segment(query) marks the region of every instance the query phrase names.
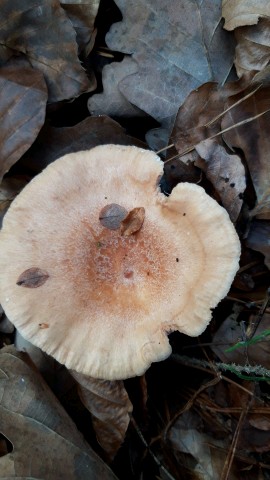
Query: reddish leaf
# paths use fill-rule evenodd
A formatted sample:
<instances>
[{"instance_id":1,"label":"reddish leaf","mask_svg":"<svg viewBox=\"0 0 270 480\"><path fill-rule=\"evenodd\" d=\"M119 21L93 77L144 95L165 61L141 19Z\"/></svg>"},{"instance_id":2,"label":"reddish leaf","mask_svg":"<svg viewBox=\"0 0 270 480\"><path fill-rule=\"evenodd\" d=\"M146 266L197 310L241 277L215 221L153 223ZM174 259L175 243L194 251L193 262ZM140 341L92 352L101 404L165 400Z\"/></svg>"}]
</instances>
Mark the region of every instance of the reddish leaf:
<instances>
[{"instance_id":1,"label":"reddish leaf","mask_svg":"<svg viewBox=\"0 0 270 480\"><path fill-rule=\"evenodd\" d=\"M129 423L132 410L132 406L122 381L108 381L95 379L73 371L71 373L78 383L78 391L83 403L92 414L93 422L98 441L107 454L109 459L113 459L124 440Z\"/></svg>"}]
</instances>

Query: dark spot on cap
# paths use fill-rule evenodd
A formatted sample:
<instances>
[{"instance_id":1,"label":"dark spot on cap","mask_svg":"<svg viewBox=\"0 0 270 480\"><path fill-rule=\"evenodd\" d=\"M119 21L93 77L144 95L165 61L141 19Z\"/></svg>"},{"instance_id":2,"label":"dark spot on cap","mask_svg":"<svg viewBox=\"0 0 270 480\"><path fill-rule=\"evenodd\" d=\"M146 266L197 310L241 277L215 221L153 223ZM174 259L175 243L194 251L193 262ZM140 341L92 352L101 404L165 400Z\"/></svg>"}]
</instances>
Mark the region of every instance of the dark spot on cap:
<instances>
[{"instance_id":1,"label":"dark spot on cap","mask_svg":"<svg viewBox=\"0 0 270 480\"><path fill-rule=\"evenodd\" d=\"M230 187L234 188L235 187L235 183L232 183L231 182Z\"/></svg>"},{"instance_id":2,"label":"dark spot on cap","mask_svg":"<svg viewBox=\"0 0 270 480\"><path fill-rule=\"evenodd\" d=\"M177 262L179 262L179 258L177 256L176 261Z\"/></svg>"}]
</instances>

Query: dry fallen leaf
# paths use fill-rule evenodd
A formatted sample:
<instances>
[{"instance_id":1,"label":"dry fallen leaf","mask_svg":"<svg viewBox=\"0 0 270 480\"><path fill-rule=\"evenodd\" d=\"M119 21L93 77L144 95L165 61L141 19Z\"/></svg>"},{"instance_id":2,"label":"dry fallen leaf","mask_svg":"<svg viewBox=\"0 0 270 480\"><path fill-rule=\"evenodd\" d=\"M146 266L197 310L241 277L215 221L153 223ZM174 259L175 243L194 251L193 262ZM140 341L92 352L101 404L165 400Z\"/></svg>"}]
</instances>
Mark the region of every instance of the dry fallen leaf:
<instances>
[{"instance_id":1,"label":"dry fallen leaf","mask_svg":"<svg viewBox=\"0 0 270 480\"><path fill-rule=\"evenodd\" d=\"M54 102L75 97L84 91L88 91L95 88L95 83L90 84L77 56L76 34L68 17L58 0L23 0L15 3L8 0L2 0L1 6L5 19L1 26L0 39L1 45L13 50L17 54L24 54L33 67L41 71L46 79L49 95L49 101ZM1 61L7 60L1 56Z\"/></svg>"},{"instance_id":2,"label":"dry fallen leaf","mask_svg":"<svg viewBox=\"0 0 270 480\"><path fill-rule=\"evenodd\" d=\"M117 480L114 474L108 467L91 449L86 443L65 411L37 371L29 367L25 361L27 356L17 353L13 347L5 347L0 354L0 402L1 432L12 444L14 450L0 458L0 478L4 479L11 478L33 478L45 480L54 480L62 478L66 480L84 480L88 478L93 478L111 480Z\"/></svg>"},{"instance_id":3,"label":"dry fallen leaf","mask_svg":"<svg viewBox=\"0 0 270 480\"><path fill-rule=\"evenodd\" d=\"M13 58L0 68L0 98L1 120L0 147L0 155L1 159L0 170L0 179L10 168L26 151L32 145L44 123L47 98L47 88L42 73L33 69L25 59L21 58Z\"/></svg>"},{"instance_id":4,"label":"dry fallen leaf","mask_svg":"<svg viewBox=\"0 0 270 480\"><path fill-rule=\"evenodd\" d=\"M233 30L238 27L248 25L254 25L258 23L259 18L264 17L270 17L270 4L268 0L253 1L247 0L222 0L222 15L225 20L224 28L228 30Z\"/></svg>"},{"instance_id":5,"label":"dry fallen leaf","mask_svg":"<svg viewBox=\"0 0 270 480\"><path fill-rule=\"evenodd\" d=\"M97 117L89 117L77 124L71 127L56 128L45 125L33 146L26 154L20 162L26 168L35 172L39 172L56 159L66 154L83 150L87 150L96 146L104 144L135 145L142 147L145 145L142 142L125 134L124 130L118 123L106 116L101 116Z\"/></svg>"},{"instance_id":6,"label":"dry fallen leaf","mask_svg":"<svg viewBox=\"0 0 270 480\"><path fill-rule=\"evenodd\" d=\"M144 221L145 215L145 211L144 207L139 207L132 209L122 221L121 223L120 230L120 234L124 236L129 236L135 233L141 229Z\"/></svg>"},{"instance_id":7,"label":"dry fallen leaf","mask_svg":"<svg viewBox=\"0 0 270 480\"><path fill-rule=\"evenodd\" d=\"M48 280L49 276L48 272L37 267L33 267L24 271L19 277L16 283L19 287L20 286L28 288L36 288L41 286Z\"/></svg>"},{"instance_id":8,"label":"dry fallen leaf","mask_svg":"<svg viewBox=\"0 0 270 480\"><path fill-rule=\"evenodd\" d=\"M235 65L238 76L240 77L248 71L257 70L261 70L266 67L270 60L270 19L262 18L256 26L240 27L235 30L235 35L237 43L235 54Z\"/></svg>"},{"instance_id":9,"label":"dry fallen leaf","mask_svg":"<svg viewBox=\"0 0 270 480\"><path fill-rule=\"evenodd\" d=\"M100 212L99 217L100 222L102 225L104 227L111 230L117 230L121 227L121 223L126 217L128 212L125 208L117 204L109 204L102 208Z\"/></svg>"},{"instance_id":10,"label":"dry fallen leaf","mask_svg":"<svg viewBox=\"0 0 270 480\"><path fill-rule=\"evenodd\" d=\"M130 74L129 68L118 85L119 92L132 104L144 111L169 128L176 114L178 105L182 103L187 94L202 83L212 79L222 82L226 79L233 63L233 39L222 29L221 18L221 3L208 0L199 3L194 0L188 0L168 2L163 0L151 0L146 3L141 0L128 2L124 0L115 1L123 16L123 21L113 25L105 38L109 48L131 55L137 64L137 73Z\"/></svg>"},{"instance_id":11,"label":"dry fallen leaf","mask_svg":"<svg viewBox=\"0 0 270 480\"><path fill-rule=\"evenodd\" d=\"M60 0L61 5L68 15L72 23L77 35L76 40L79 46L80 51L84 49L90 42L92 45L91 38L94 33L94 25L96 16L98 11L100 0ZM91 51L87 50L87 55Z\"/></svg>"},{"instance_id":12,"label":"dry fallen leaf","mask_svg":"<svg viewBox=\"0 0 270 480\"><path fill-rule=\"evenodd\" d=\"M270 241L269 243L270 235L270 222L262 220L256 220L256 219L252 221L246 243L248 247L260 252L265 256L265 262L266 266L270 269Z\"/></svg>"},{"instance_id":13,"label":"dry fallen leaf","mask_svg":"<svg viewBox=\"0 0 270 480\"><path fill-rule=\"evenodd\" d=\"M247 124L234 128L223 134L223 139L230 148L239 148L243 151L250 173L257 197L257 203L251 214L251 215L264 219L270 219L270 171L269 164L270 138L269 134L270 108L270 87L265 86L261 88L246 100L230 110L223 116L221 124L222 130L241 122L245 122L248 118L253 120ZM226 107L230 107L244 95L240 94L227 98Z\"/></svg>"},{"instance_id":14,"label":"dry fallen leaf","mask_svg":"<svg viewBox=\"0 0 270 480\"><path fill-rule=\"evenodd\" d=\"M122 381L108 381L95 379L85 375L72 371L72 375L78 383L78 389L80 397L85 406L92 413L93 424L98 441L111 461L116 454L124 440L129 423L132 410L132 406Z\"/></svg>"},{"instance_id":15,"label":"dry fallen leaf","mask_svg":"<svg viewBox=\"0 0 270 480\"><path fill-rule=\"evenodd\" d=\"M216 141L212 140L207 140L197 145L196 150L205 163L199 160L194 163L205 172L207 178L211 181L220 197L222 204L229 214L232 222L236 222L240 212L243 202L243 194L246 188L246 184L245 169L238 155L233 155L228 153L225 148Z\"/></svg>"}]
</instances>

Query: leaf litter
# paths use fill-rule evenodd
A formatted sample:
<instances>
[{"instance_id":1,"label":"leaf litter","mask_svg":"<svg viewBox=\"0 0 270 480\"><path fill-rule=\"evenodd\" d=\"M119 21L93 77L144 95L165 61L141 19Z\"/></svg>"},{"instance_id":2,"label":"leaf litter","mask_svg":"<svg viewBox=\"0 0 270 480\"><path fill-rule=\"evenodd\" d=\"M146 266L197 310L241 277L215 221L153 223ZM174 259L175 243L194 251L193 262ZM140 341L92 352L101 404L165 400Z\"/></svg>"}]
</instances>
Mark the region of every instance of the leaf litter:
<instances>
[{"instance_id":1,"label":"leaf litter","mask_svg":"<svg viewBox=\"0 0 270 480\"><path fill-rule=\"evenodd\" d=\"M199 339L193 339L175 333L170 336L173 354L168 360L153 365L143 377L121 382L95 380L67 370L37 348L22 339L2 311L0 321L0 347L15 342L17 349L29 352L22 357L13 350L1 348L0 359L2 375L0 381L1 402L0 477L74 478L165 479L241 480L268 479L270 467L269 352L270 333L269 316L269 111L269 2L196 1L130 3L120 0L116 2L123 18L113 12L109 32L101 31L108 18L98 15L99 1L58 1L35 4L30 0L15 4L5 1L1 7L6 16L1 35L0 60L2 138L0 151L2 183L0 189L1 218L24 185L49 164L65 154L108 143L145 146L145 137L165 153L164 172L159 185L167 196L180 181L199 184L226 209L235 225L242 243L240 268L228 295L214 311L211 325ZM125 228L133 236L143 225L143 212L135 212L135 231L131 214L126 226L118 219L117 228ZM102 2L100 11L108 15L117 7ZM47 329L52 320L48 314L48 322L36 323L40 331ZM150 116L163 127L153 130ZM65 406L66 411L52 394L51 388ZM239 79L231 70L233 59ZM122 52L121 61L117 62L115 52ZM29 366L29 358L36 364L36 371ZM165 142L171 130L170 149ZM45 278L38 275L37 284ZM37 368L50 386L45 384Z\"/></svg>"}]
</instances>

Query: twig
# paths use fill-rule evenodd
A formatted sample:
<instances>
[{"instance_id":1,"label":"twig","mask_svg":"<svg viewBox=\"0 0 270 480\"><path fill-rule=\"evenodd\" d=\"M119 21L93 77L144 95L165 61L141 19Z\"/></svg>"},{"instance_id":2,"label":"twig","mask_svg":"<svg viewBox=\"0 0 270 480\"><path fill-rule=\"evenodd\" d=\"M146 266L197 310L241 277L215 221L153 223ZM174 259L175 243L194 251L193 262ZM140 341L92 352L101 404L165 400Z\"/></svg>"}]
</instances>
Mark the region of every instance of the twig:
<instances>
[{"instance_id":1,"label":"twig","mask_svg":"<svg viewBox=\"0 0 270 480\"><path fill-rule=\"evenodd\" d=\"M149 453L155 462L158 466L168 478L170 480L176 480L161 463L154 453L153 453L148 444L141 431L134 418L132 416L131 418L131 422L134 428L142 442L147 449Z\"/></svg>"}]
</instances>

